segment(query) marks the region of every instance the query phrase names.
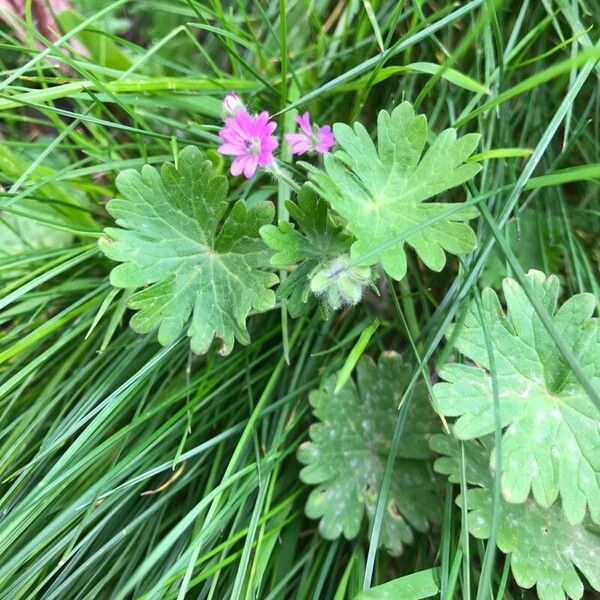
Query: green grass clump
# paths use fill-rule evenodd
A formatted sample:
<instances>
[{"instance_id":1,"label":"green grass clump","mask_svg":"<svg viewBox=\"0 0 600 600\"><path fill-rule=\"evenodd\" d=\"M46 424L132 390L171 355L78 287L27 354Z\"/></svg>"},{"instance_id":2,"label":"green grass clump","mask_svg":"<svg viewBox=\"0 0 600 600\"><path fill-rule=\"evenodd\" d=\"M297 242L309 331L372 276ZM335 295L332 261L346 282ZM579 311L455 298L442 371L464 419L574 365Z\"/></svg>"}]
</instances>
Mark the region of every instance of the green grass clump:
<instances>
[{"instance_id":1,"label":"green grass clump","mask_svg":"<svg viewBox=\"0 0 600 600\"><path fill-rule=\"evenodd\" d=\"M429 450L423 452L429 478L438 482L439 518L408 535L399 558L380 548L388 514L387 492L394 489L394 464L410 459L412 387L424 398L440 387L439 371L445 363L468 362L457 340L465 323L487 309L485 286L499 291L506 276L524 286L530 269L558 276L564 300L583 293L599 298L600 206L598 8L584 0L529 1L469 0L459 3L422 0L326 1L73 0L70 9L51 16L52 29L36 26L36 0L14 19L0 2L0 598L58 600L189 598L287 600L386 598L494 599L549 598L541 587L528 589L510 559L518 544L507 540L500 477L491 477L484 502L467 470L468 456L484 456L477 467L494 465L503 433L498 417L482 443L438 441L432 450L453 460L435 473ZM115 180L120 171L176 161L185 145L202 149L217 171L227 175L228 164L216 153L222 98L234 89L253 111L269 110L278 121L278 135L294 130L294 116L309 109L316 123L361 122L374 137L379 113L409 101L436 135L450 127L482 137L468 161L483 165L475 178L442 194L442 201L469 201L476 243L431 271L414 251L405 253L406 276L394 279L376 265L351 297L363 295L358 306L310 307L291 318L280 295L275 309L247 318L249 342L223 357L215 343L205 355L192 354L186 335L162 347L153 333L141 335L129 329L131 289L112 288L108 275L115 266L98 248L105 227L115 227L105 203L118 195ZM304 511L311 487L301 481L297 451L318 429L308 397L325 383L354 386L354 366L391 350L409 367L385 438L386 448L369 514L355 539L325 539ZM229 199L251 206L271 199L281 220L291 219L286 206L299 200L294 185L307 171L282 150L289 176L279 180L264 173L250 180L229 177ZM588 363L600 360L591 351L575 356L539 300L530 298L549 344L555 344L567 370L593 408L600 380L589 376ZM580 531L600 558L598 527L588 519L579 525L564 520L565 531ZM494 408L500 405L502 373L488 360ZM489 504L485 533L467 521ZM484 324L480 360L495 346ZM328 227L348 252L340 218ZM452 429L452 422L437 418L436 430ZM577 598L580 591L571 579L568 597ZM554 504L547 513L566 519ZM318 157L311 172L327 168ZM271 269L285 280L286 266Z\"/></svg>"}]
</instances>

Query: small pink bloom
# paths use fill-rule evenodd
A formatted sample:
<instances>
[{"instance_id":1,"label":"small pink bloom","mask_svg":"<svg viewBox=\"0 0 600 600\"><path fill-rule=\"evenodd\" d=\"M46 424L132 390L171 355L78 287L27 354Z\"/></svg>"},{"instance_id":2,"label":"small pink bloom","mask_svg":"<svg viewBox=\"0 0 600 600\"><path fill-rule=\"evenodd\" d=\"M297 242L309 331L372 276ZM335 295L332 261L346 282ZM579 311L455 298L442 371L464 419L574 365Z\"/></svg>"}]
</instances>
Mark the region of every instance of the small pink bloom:
<instances>
[{"instance_id":1,"label":"small pink bloom","mask_svg":"<svg viewBox=\"0 0 600 600\"><path fill-rule=\"evenodd\" d=\"M278 140L272 135L276 128L276 123L270 120L270 115L266 111L254 116L249 115L243 107L237 111L234 116L225 118L225 126L218 132L223 142L218 149L221 154L235 156L230 169L232 175L237 176L243 173L246 178L251 178L259 165L264 166L274 162L273 152L278 146Z\"/></svg>"},{"instance_id":2,"label":"small pink bloom","mask_svg":"<svg viewBox=\"0 0 600 600\"><path fill-rule=\"evenodd\" d=\"M290 133L285 135L286 140L292 150L292 154L303 154L310 151L315 151L323 154L328 152L335 143L335 138L330 126L326 125L319 128L311 126L310 115L307 111L303 115L296 117L295 121L300 126L301 133Z\"/></svg>"},{"instance_id":3,"label":"small pink bloom","mask_svg":"<svg viewBox=\"0 0 600 600\"><path fill-rule=\"evenodd\" d=\"M234 92L229 92L225 97L223 102L223 106L222 110L224 118L229 117L234 117L239 110L246 110L244 105L238 95Z\"/></svg>"}]
</instances>

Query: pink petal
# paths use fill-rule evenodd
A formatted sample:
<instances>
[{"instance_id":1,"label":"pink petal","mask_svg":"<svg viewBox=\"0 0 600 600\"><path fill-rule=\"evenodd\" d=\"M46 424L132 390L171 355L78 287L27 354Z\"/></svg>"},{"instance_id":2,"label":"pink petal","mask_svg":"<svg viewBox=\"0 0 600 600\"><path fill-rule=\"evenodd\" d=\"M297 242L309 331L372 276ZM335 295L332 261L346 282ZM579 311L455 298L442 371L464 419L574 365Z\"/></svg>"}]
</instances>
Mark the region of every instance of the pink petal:
<instances>
[{"instance_id":1,"label":"pink petal","mask_svg":"<svg viewBox=\"0 0 600 600\"><path fill-rule=\"evenodd\" d=\"M246 178L250 179L256 171L258 163L258 158L255 154L254 156L250 156L246 158L246 160L243 171Z\"/></svg>"},{"instance_id":2,"label":"pink petal","mask_svg":"<svg viewBox=\"0 0 600 600\"><path fill-rule=\"evenodd\" d=\"M253 117L251 130L253 135L260 135L262 131L264 131L267 126L269 116L267 112L263 110L263 112Z\"/></svg>"},{"instance_id":3,"label":"pink petal","mask_svg":"<svg viewBox=\"0 0 600 600\"><path fill-rule=\"evenodd\" d=\"M247 138L251 131L253 123L252 117L244 110L241 110L236 113L235 117L225 119L226 126L243 138Z\"/></svg>"},{"instance_id":4,"label":"pink petal","mask_svg":"<svg viewBox=\"0 0 600 600\"><path fill-rule=\"evenodd\" d=\"M331 130L331 127L326 125L319 129L319 142L316 148L317 152L324 153L329 152L330 148L335 144L335 137Z\"/></svg>"},{"instance_id":5,"label":"pink petal","mask_svg":"<svg viewBox=\"0 0 600 600\"><path fill-rule=\"evenodd\" d=\"M240 132L238 128L227 127L220 130L219 135L223 140L227 141L243 143L244 140L247 139L247 135L243 132Z\"/></svg>"},{"instance_id":6,"label":"pink petal","mask_svg":"<svg viewBox=\"0 0 600 600\"><path fill-rule=\"evenodd\" d=\"M236 143L243 143L243 138L237 133L232 130L227 128L224 128L219 131L219 136L225 141Z\"/></svg>"},{"instance_id":7,"label":"pink petal","mask_svg":"<svg viewBox=\"0 0 600 600\"><path fill-rule=\"evenodd\" d=\"M240 155L245 153L245 148L243 145L228 142L221 144L218 148L218 152L224 155Z\"/></svg>"},{"instance_id":8,"label":"pink petal","mask_svg":"<svg viewBox=\"0 0 600 600\"><path fill-rule=\"evenodd\" d=\"M256 118L258 122L262 124L262 123L266 124L269 121L270 117L269 113L267 111L263 111L257 115Z\"/></svg>"},{"instance_id":9,"label":"pink petal","mask_svg":"<svg viewBox=\"0 0 600 600\"><path fill-rule=\"evenodd\" d=\"M315 148L315 150L319 153L320 153L324 154L329 152L334 143L330 143L320 142Z\"/></svg>"},{"instance_id":10,"label":"pink petal","mask_svg":"<svg viewBox=\"0 0 600 600\"><path fill-rule=\"evenodd\" d=\"M292 154L303 154L311 150L312 147L310 143L304 142L298 142L291 146Z\"/></svg>"},{"instance_id":11,"label":"pink petal","mask_svg":"<svg viewBox=\"0 0 600 600\"><path fill-rule=\"evenodd\" d=\"M267 151L269 152L275 150L279 145L279 143L276 138L270 137L269 137L261 143L261 151Z\"/></svg>"},{"instance_id":12,"label":"pink petal","mask_svg":"<svg viewBox=\"0 0 600 600\"><path fill-rule=\"evenodd\" d=\"M268 120L271 118L267 112L261 112L255 119L255 126L254 131L255 135L261 138L267 137L273 133L277 126L275 122Z\"/></svg>"},{"instance_id":13,"label":"pink petal","mask_svg":"<svg viewBox=\"0 0 600 600\"><path fill-rule=\"evenodd\" d=\"M262 151L258 157L258 164L265 166L266 165L270 164L275 161L273 154L270 152Z\"/></svg>"},{"instance_id":14,"label":"pink petal","mask_svg":"<svg viewBox=\"0 0 600 600\"><path fill-rule=\"evenodd\" d=\"M299 125L302 130L306 135L311 136L312 134L312 129L309 112L305 112L304 114L295 118L296 123Z\"/></svg>"},{"instance_id":15,"label":"pink petal","mask_svg":"<svg viewBox=\"0 0 600 600\"><path fill-rule=\"evenodd\" d=\"M231 166L230 171L233 176L239 176L245 168L246 162L249 158L245 155L239 156L234 159Z\"/></svg>"},{"instance_id":16,"label":"pink petal","mask_svg":"<svg viewBox=\"0 0 600 600\"><path fill-rule=\"evenodd\" d=\"M304 134L286 134L285 138L292 151L292 154L302 154L310 150L312 146L312 141L309 137Z\"/></svg>"},{"instance_id":17,"label":"pink petal","mask_svg":"<svg viewBox=\"0 0 600 600\"><path fill-rule=\"evenodd\" d=\"M228 117L224 119L225 127L225 128L234 131L232 130L240 131L239 116L240 118L241 111L235 116L237 117Z\"/></svg>"},{"instance_id":18,"label":"pink petal","mask_svg":"<svg viewBox=\"0 0 600 600\"><path fill-rule=\"evenodd\" d=\"M288 144L292 145L299 142L305 142L310 143L311 138L303 133L289 133L284 136Z\"/></svg>"},{"instance_id":19,"label":"pink petal","mask_svg":"<svg viewBox=\"0 0 600 600\"><path fill-rule=\"evenodd\" d=\"M241 110L243 111L239 111L236 115L235 120L242 125L250 124L252 123L254 119L247 111L248 110Z\"/></svg>"}]
</instances>

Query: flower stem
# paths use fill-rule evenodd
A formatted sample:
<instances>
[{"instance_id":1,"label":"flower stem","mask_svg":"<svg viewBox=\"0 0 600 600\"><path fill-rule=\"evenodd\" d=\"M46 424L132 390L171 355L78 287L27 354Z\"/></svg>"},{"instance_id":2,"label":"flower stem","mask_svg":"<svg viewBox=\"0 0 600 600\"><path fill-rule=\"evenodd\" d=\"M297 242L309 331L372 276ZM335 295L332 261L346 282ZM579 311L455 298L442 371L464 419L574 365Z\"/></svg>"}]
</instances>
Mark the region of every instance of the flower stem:
<instances>
[{"instance_id":1,"label":"flower stem","mask_svg":"<svg viewBox=\"0 0 600 600\"><path fill-rule=\"evenodd\" d=\"M277 161L276 161L265 167L265 171L269 173L281 181L285 182L292 189L298 193L300 186L293 178L289 172L285 169L281 167Z\"/></svg>"}]
</instances>

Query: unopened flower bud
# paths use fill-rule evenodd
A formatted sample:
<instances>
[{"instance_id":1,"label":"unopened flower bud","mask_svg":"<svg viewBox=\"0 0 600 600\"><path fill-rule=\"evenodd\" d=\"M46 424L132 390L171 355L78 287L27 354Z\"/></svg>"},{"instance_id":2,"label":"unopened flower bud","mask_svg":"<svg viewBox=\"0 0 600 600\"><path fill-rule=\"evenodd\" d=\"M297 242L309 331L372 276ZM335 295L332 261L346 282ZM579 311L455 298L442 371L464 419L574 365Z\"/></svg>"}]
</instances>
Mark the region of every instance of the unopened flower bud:
<instances>
[{"instance_id":1,"label":"unopened flower bud","mask_svg":"<svg viewBox=\"0 0 600 600\"><path fill-rule=\"evenodd\" d=\"M223 112L223 118L231 117L235 117L238 111L245 110L245 106L239 97L235 92L229 92L225 97L223 103L222 114Z\"/></svg>"},{"instance_id":2,"label":"unopened flower bud","mask_svg":"<svg viewBox=\"0 0 600 600\"><path fill-rule=\"evenodd\" d=\"M325 302L330 309L335 310L347 305L355 305L359 303L363 295L364 288L372 283L372 272L369 266L353 266L350 257L344 255L336 258L311 273L310 290Z\"/></svg>"}]
</instances>

